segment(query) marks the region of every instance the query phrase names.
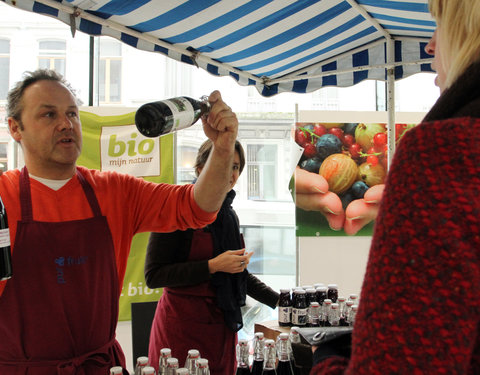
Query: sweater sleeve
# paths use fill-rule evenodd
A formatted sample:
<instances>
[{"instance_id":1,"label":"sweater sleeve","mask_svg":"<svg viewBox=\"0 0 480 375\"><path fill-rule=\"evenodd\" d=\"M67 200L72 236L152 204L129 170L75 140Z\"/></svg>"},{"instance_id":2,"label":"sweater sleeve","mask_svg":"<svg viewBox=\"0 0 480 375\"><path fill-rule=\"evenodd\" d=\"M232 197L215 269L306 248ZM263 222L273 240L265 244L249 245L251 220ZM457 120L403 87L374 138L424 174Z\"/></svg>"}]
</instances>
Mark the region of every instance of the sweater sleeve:
<instances>
[{"instance_id":1,"label":"sweater sleeve","mask_svg":"<svg viewBox=\"0 0 480 375\"><path fill-rule=\"evenodd\" d=\"M352 354L347 368L347 361L336 358L326 359L313 368L312 374L330 375L343 374L471 374L480 372L480 348L478 342L480 312L478 296L480 291L480 240L478 187L480 183L480 153L479 146L480 123L467 119L421 124L407 133L397 149L390 172L376 225L352 338Z\"/></svg>"},{"instance_id":2,"label":"sweater sleeve","mask_svg":"<svg viewBox=\"0 0 480 375\"><path fill-rule=\"evenodd\" d=\"M187 261L190 249L193 230L177 231L169 233L151 233L148 244L144 270L146 282L149 288L174 287L187 286L196 285L209 280L210 276L208 266L208 260L194 261Z\"/></svg>"},{"instance_id":3,"label":"sweater sleeve","mask_svg":"<svg viewBox=\"0 0 480 375\"><path fill-rule=\"evenodd\" d=\"M248 272L247 281L247 294L251 297L260 302L267 305L273 309L275 309L280 295L252 274Z\"/></svg>"}]
</instances>

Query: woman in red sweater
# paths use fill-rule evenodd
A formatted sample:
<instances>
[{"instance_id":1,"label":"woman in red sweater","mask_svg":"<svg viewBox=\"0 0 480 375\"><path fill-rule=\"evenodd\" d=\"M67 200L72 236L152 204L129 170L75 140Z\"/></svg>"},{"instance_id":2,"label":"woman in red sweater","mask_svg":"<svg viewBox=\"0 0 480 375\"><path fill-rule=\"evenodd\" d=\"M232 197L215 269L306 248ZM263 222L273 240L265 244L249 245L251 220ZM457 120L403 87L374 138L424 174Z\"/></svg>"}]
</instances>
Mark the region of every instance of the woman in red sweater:
<instances>
[{"instance_id":1,"label":"woman in red sweater","mask_svg":"<svg viewBox=\"0 0 480 375\"><path fill-rule=\"evenodd\" d=\"M430 11L437 22L437 30L426 48L427 53L435 55L432 66L437 72L436 85L441 89L441 96L419 126L408 131L397 148L387 181L375 229L362 291L359 309L352 336L352 349L350 359L336 355L331 347L319 346L315 352L313 374L331 375L336 374L480 374L480 233L480 73L480 0L429 0Z\"/></svg>"}]
</instances>

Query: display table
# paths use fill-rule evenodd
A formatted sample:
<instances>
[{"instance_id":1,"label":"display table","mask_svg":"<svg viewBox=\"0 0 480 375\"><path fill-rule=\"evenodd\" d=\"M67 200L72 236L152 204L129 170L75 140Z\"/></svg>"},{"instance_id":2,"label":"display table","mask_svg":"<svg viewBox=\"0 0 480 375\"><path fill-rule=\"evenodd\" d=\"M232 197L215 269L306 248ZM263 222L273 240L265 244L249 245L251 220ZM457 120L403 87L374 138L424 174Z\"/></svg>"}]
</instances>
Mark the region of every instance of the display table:
<instances>
[{"instance_id":1,"label":"display table","mask_svg":"<svg viewBox=\"0 0 480 375\"><path fill-rule=\"evenodd\" d=\"M311 346L303 343L297 344L292 344L293 355L294 355L296 365L299 369L302 375L308 375L311 369L312 355ZM254 330L256 332L262 332L267 340L268 339L276 340L278 335L281 333L290 333L290 327L282 327L278 325L278 321L274 320L275 321L267 321L255 323Z\"/></svg>"},{"instance_id":2,"label":"display table","mask_svg":"<svg viewBox=\"0 0 480 375\"><path fill-rule=\"evenodd\" d=\"M255 323L254 328L255 333L258 332L262 332L264 335L265 339L271 339L276 340L278 335L281 333L290 333L290 327L282 327L278 325L278 321L274 320L270 321L266 321L258 323Z\"/></svg>"}]
</instances>

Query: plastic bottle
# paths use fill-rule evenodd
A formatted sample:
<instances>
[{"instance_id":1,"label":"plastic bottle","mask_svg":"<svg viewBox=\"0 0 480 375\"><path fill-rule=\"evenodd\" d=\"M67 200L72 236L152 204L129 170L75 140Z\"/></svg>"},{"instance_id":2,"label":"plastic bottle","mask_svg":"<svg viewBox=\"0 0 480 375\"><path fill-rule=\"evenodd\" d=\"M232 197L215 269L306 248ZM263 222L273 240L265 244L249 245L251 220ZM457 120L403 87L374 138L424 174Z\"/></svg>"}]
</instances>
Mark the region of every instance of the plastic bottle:
<instances>
[{"instance_id":1,"label":"plastic bottle","mask_svg":"<svg viewBox=\"0 0 480 375\"><path fill-rule=\"evenodd\" d=\"M172 357L170 348L163 348L160 350L159 365L159 371L158 369L159 375L164 375L166 374L167 364L167 359Z\"/></svg>"},{"instance_id":2,"label":"plastic bottle","mask_svg":"<svg viewBox=\"0 0 480 375\"><path fill-rule=\"evenodd\" d=\"M323 305L321 311L322 315L321 326L330 326L329 319L328 321L329 313L331 308L332 300L328 299L326 299L323 301Z\"/></svg>"},{"instance_id":3,"label":"plastic bottle","mask_svg":"<svg viewBox=\"0 0 480 375\"><path fill-rule=\"evenodd\" d=\"M249 348L248 341L244 339L239 339L236 347L237 367L236 371L236 375L246 375L250 374L249 361Z\"/></svg>"},{"instance_id":4,"label":"plastic bottle","mask_svg":"<svg viewBox=\"0 0 480 375\"><path fill-rule=\"evenodd\" d=\"M348 326L349 326L349 317L351 309L351 308L354 304L354 302L350 300L347 300L345 303L345 325Z\"/></svg>"},{"instance_id":5,"label":"plastic bottle","mask_svg":"<svg viewBox=\"0 0 480 375\"><path fill-rule=\"evenodd\" d=\"M207 97L203 97L199 100L184 96L143 104L136 112L135 117L135 123L140 133L145 136L150 137L155 137L167 134L182 129L189 127L195 123L200 117L209 113L210 107Z\"/></svg>"},{"instance_id":6,"label":"plastic bottle","mask_svg":"<svg viewBox=\"0 0 480 375\"><path fill-rule=\"evenodd\" d=\"M330 326L340 326L340 316L339 305L336 303L332 303L330 309L328 316L328 320L330 324Z\"/></svg>"},{"instance_id":7,"label":"plastic bottle","mask_svg":"<svg viewBox=\"0 0 480 375\"><path fill-rule=\"evenodd\" d=\"M191 375L196 375L197 371L197 361L200 357L200 353L198 350L194 349L190 349L187 354L187 357L185 363L184 368L188 369L188 373ZM177 372L178 374L178 369Z\"/></svg>"},{"instance_id":8,"label":"plastic bottle","mask_svg":"<svg viewBox=\"0 0 480 375\"><path fill-rule=\"evenodd\" d=\"M10 239L10 235L8 223L6 209L0 196L0 280L6 280L12 277L11 245Z\"/></svg>"},{"instance_id":9,"label":"plastic bottle","mask_svg":"<svg viewBox=\"0 0 480 375\"><path fill-rule=\"evenodd\" d=\"M120 366L115 366L110 368L110 375L123 375L123 368Z\"/></svg>"},{"instance_id":10,"label":"plastic bottle","mask_svg":"<svg viewBox=\"0 0 480 375\"><path fill-rule=\"evenodd\" d=\"M199 358L197 361L198 368L197 371L197 375L210 375L208 360L204 358Z\"/></svg>"},{"instance_id":11,"label":"plastic bottle","mask_svg":"<svg viewBox=\"0 0 480 375\"><path fill-rule=\"evenodd\" d=\"M316 295L316 290L312 287L313 288L306 289L306 296L305 294L307 308L306 325L307 326L311 326L311 321L310 323L309 318L311 315L311 310L310 312L312 302L317 302Z\"/></svg>"},{"instance_id":12,"label":"plastic bottle","mask_svg":"<svg viewBox=\"0 0 480 375\"><path fill-rule=\"evenodd\" d=\"M316 327L320 326L320 307L319 303L315 301L316 302L311 302L310 307L308 314L307 321L307 326L312 327Z\"/></svg>"},{"instance_id":13,"label":"plastic bottle","mask_svg":"<svg viewBox=\"0 0 480 375\"><path fill-rule=\"evenodd\" d=\"M144 366L141 370L141 375L156 375L155 369L153 367L149 366Z\"/></svg>"},{"instance_id":14,"label":"plastic bottle","mask_svg":"<svg viewBox=\"0 0 480 375\"><path fill-rule=\"evenodd\" d=\"M134 372L135 375L139 375L143 374L141 372L142 368L143 368L148 365L148 357L144 356L141 356L137 358L136 364Z\"/></svg>"},{"instance_id":15,"label":"plastic bottle","mask_svg":"<svg viewBox=\"0 0 480 375\"><path fill-rule=\"evenodd\" d=\"M167 359L167 362L166 375L175 375L176 371L179 367L178 359L173 357Z\"/></svg>"},{"instance_id":16,"label":"plastic bottle","mask_svg":"<svg viewBox=\"0 0 480 375\"><path fill-rule=\"evenodd\" d=\"M351 309L349 314L348 319L349 326L354 326L356 316L358 308L358 305L353 305Z\"/></svg>"},{"instance_id":17,"label":"plastic bottle","mask_svg":"<svg viewBox=\"0 0 480 375\"><path fill-rule=\"evenodd\" d=\"M348 300L353 302L354 305L358 305L359 303L358 304L359 299L357 294L350 294Z\"/></svg>"},{"instance_id":18,"label":"plastic bottle","mask_svg":"<svg viewBox=\"0 0 480 375\"><path fill-rule=\"evenodd\" d=\"M341 296L339 296L337 300L338 305L339 305L340 325L342 326L346 326L346 307L347 309L346 302L346 298Z\"/></svg>"}]
</instances>

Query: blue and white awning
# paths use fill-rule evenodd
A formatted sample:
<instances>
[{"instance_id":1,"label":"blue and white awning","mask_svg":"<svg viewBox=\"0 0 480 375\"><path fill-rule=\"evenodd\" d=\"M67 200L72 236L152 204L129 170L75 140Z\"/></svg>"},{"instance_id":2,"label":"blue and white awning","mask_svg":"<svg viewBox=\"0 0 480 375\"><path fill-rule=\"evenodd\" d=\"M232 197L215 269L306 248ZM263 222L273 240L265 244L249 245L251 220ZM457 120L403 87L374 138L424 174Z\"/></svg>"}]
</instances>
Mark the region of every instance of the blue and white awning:
<instances>
[{"instance_id":1,"label":"blue and white awning","mask_svg":"<svg viewBox=\"0 0 480 375\"><path fill-rule=\"evenodd\" d=\"M55 17L70 25L73 31L78 30L91 35L108 35L139 49L162 53L176 60L198 66L217 76L232 76L240 85L254 85L263 96L270 96L282 92L307 93L325 86L350 86L367 79L386 80L388 69L394 69L395 80L423 71L431 71L430 65L431 57L423 51L435 28L435 23L428 12L427 0L303 0L298 1L278 0L38 0L0 0L18 8Z\"/></svg>"}]
</instances>

